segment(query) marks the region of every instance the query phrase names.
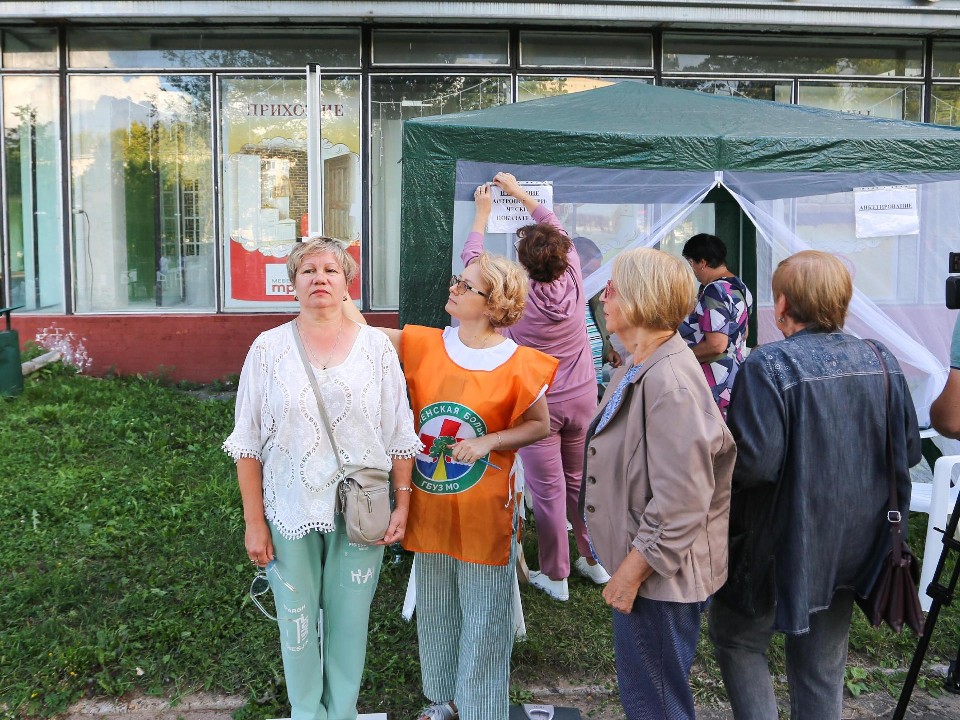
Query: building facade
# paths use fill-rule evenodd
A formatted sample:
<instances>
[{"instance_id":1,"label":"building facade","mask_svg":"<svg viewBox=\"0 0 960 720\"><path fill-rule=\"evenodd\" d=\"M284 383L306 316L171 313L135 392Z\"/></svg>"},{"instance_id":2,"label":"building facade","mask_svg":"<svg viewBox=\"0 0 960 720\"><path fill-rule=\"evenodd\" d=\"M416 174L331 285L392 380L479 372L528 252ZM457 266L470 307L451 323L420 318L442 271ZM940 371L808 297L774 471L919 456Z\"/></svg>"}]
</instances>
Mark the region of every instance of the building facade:
<instances>
[{"instance_id":1,"label":"building facade","mask_svg":"<svg viewBox=\"0 0 960 720\"><path fill-rule=\"evenodd\" d=\"M0 246L0 306L24 306L13 315L23 341L52 326L85 338L95 371L167 372L175 378L206 381L237 372L253 336L289 317L296 307L283 265L291 243L314 231L344 239L361 264L361 276L351 291L365 312L387 325L398 321L402 121L575 92L624 80L916 121L960 126L960 0L778 0L622 2L44 2L0 2L0 93L2 242Z\"/></svg>"}]
</instances>

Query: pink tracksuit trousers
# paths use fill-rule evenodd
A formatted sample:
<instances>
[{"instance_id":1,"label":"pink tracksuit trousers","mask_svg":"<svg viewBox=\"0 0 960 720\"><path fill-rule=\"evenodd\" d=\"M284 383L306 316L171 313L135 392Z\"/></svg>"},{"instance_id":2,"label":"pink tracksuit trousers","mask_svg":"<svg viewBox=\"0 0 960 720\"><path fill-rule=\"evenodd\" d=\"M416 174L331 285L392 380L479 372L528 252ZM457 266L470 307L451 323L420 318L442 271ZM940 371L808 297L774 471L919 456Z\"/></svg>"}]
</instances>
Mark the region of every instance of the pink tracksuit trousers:
<instances>
[{"instance_id":1,"label":"pink tracksuit trousers","mask_svg":"<svg viewBox=\"0 0 960 720\"><path fill-rule=\"evenodd\" d=\"M570 521L580 554L588 558L592 557L585 523L578 511L578 505L583 466L585 433L595 413L597 405L595 392L591 386L590 392L581 396L555 402L548 401L550 416L550 434L547 438L518 450L523 462L526 488L532 498L539 548L539 570L555 581L569 577L571 568L568 535L566 520Z\"/></svg>"}]
</instances>

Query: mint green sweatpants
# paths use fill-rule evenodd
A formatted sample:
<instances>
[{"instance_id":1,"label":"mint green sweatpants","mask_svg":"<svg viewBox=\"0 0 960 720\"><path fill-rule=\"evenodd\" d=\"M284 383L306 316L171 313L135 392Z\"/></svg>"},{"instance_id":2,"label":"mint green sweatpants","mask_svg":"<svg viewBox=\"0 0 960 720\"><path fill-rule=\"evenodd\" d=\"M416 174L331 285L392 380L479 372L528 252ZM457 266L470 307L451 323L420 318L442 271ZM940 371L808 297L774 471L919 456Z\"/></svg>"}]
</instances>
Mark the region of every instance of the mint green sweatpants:
<instances>
[{"instance_id":1,"label":"mint green sweatpants","mask_svg":"<svg viewBox=\"0 0 960 720\"><path fill-rule=\"evenodd\" d=\"M276 604L281 643L281 651L292 720L357 720L357 704L365 658L370 605L376 589L383 556L383 546L352 546L348 543L342 521L338 515L334 533L311 532L295 541L285 538L271 525L277 572L268 574ZM322 653L318 635L318 621L322 607ZM290 591L279 578L293 587Z\"/></svg>"}]
</instances>

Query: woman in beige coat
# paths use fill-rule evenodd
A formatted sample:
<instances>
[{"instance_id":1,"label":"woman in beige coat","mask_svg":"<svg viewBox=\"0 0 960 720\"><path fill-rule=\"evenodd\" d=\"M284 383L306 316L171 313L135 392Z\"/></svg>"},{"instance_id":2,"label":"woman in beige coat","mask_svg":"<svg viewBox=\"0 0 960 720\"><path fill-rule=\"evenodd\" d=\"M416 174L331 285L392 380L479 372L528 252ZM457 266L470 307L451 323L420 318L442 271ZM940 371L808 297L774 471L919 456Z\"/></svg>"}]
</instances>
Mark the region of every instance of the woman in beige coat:
<instances>
[{"instance_id":1,"label":"woman in beige coat","mask_svg":"<svg viewBox=\"0 0 960 720\"><path fill-rule=\"evenodd\" d=\"M620 694L627 720L679 719L696 717L688 680L699 634L701 613L711 595L725 582L727 566L727 536L731 476L737 450L696 359L675 330L695 304L695 282L683 262L655 249L637 249L619 255L603 298L607 328L618 336L632 356L613 377L589 431L581 503L598 560L614 573L602 596L613 609L613 634Z\"/></svg>"}]
</instances>

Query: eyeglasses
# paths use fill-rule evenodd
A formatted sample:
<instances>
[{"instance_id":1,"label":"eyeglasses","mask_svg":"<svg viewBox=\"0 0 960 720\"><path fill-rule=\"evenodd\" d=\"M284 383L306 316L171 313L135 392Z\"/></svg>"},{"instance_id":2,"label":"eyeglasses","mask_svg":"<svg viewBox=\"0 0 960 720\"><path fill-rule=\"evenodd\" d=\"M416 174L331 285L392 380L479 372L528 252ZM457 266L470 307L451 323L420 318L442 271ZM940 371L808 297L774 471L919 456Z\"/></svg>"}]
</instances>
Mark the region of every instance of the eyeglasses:
<instances>
[{"instance_id":1,"label":"eyeglasses","mask_svg":"<svg viewBox=\"0 0 960 720\"><path fill-rule=\"evenodd\" d=\"M606 284L604 290L604 297L609 298L616 297L617 293L612 283L612 279L609 279Z\"/></svg>"},{"instance_id":2,"label":"eyeglasses","mask_svg":"<svg viewBox=\"0 0 960 720\"><path fill-rule=\"evenodd\" d=\"M296 592L295 588L284 580L276 568L276 560L272 560L263 568L259 568L251 583L249 593L251 600L264 616L273 621L278 621L278 618L267 610L259 599L263 596L271 589L267 575L270 571L274 572L279 580L286 588L292 592Z\"/></svg>"},{"instance_id":3,"label":"eyeglasses","mask_svg":"<svg viewBox=\"0 0 960 720\"><path fill-rule=\"evenodd\" d=\"M487 293L478 290L472 286L460 276L455 274L451 276L449 285L450 289L456 287L459 295L466 291L472 292L483 297L487 297Z\"/></svg>"}]
</instances>

